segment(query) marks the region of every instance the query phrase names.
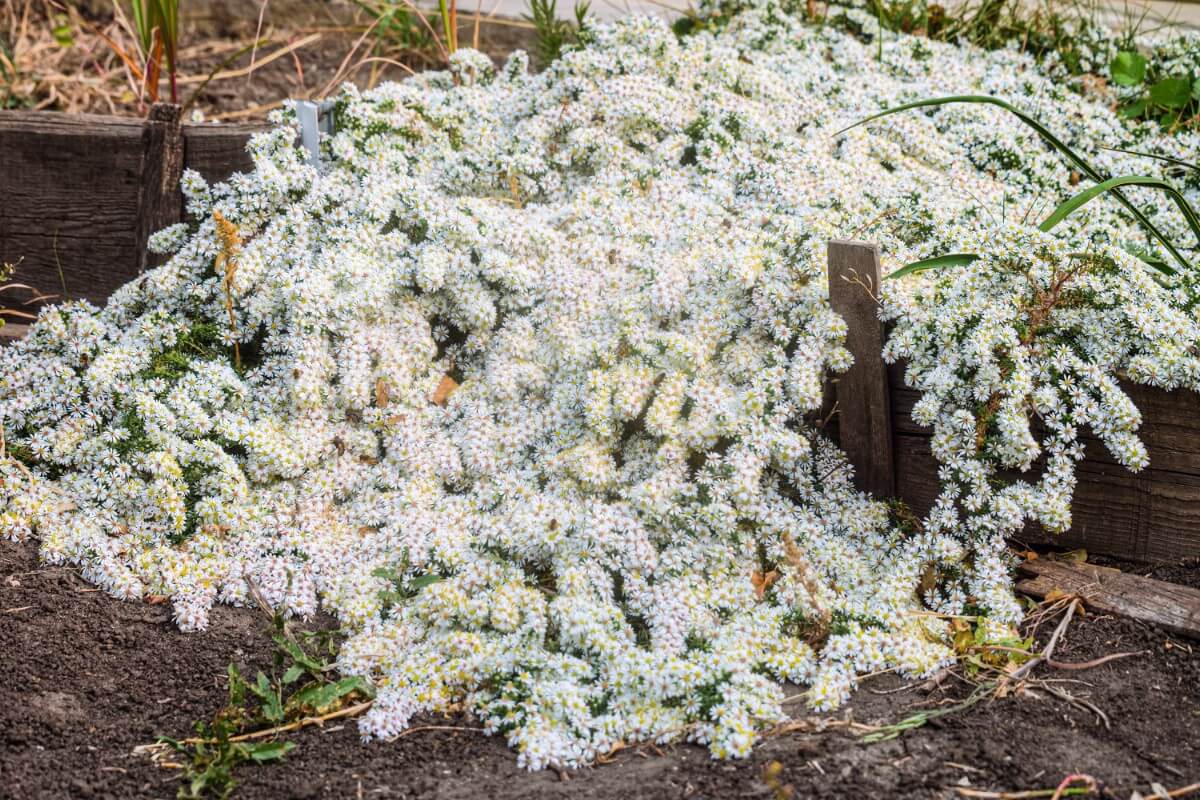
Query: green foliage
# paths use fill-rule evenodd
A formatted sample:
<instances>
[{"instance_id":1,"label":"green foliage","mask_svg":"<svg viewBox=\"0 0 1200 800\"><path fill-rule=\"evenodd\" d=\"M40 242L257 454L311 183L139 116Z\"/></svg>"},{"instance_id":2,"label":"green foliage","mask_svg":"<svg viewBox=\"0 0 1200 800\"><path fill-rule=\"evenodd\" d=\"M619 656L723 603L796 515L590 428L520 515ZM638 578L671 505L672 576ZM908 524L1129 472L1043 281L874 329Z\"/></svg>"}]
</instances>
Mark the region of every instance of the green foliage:
<instances>
[{"instance_id":1,"label":"green foliage","mask_svg":"<svg viewBox=\"0 0 1200 800\"><path fill-rule=\"evenodd\" d=\"M1186 73L1166 74L1159 64L1132 50L1120 51L1110 64L1110 72L1114 83L1120 86L1140 90L1124 97L1118 110L1125 118L1143 120L1156 120L1164 127L1173 130L1182 127L1200 127L1200 74Z\"/></svg>"},{"instance_id":2,"label":"green foliage","mask_svg":"<svg viewBox=\"0 0 1200 800\"><path fill-rule=\"evenodd\" d=\"M1145 79L1147 63L1146 58L1135 52L1124 51L1117 54L1110 66L1110 70L1114 83L1123 86L1134 86L1140 84Z\"/></svg>"},{"instance_id":3,"label":"green foliage","mask_svg":"<svg viewBox=\"0 0 1200 800\"><path fill-rule=\"evenodd\" d=\"M854 623L865 629L874 629L883 630L887 627L876 618L863 615L850 614L845 612L837 611L831 615L829 634L836 635L844 635L852 633Z\"/></svg>"},{"instance_id":4,"label":"green foliage","mask_svg":"<svg viewBox=\"0 0 1200 800\"><path fill-rule=\"evenodd\" d=\"M862 743L874 743L893 740L910 731L922 727L932 720L966 710L988 696L995 687L995 683L985 683L977 686L966 699L954 705L920 711L895 724L882 727L861 737Z\"/></svg>"},{"instance_id":5,"label":"green foliage","mask_svg":"<svg viewBox=\"0 0 1200 800\"><path fill-rule=\"evenodd\" d=\"M156 62L153 71L157 73L159 60L164 58L171 78L171 102L178 102L176 82L179 35L179 0L132 0L132 13L135 30L143 59L149 71L152 61ZM156 92L158 87L151 87L151 92Z\"/></svg>"},{"instance_id":6,"label":"green foliage","mask_svg":"<svg viewBox=\"0 0 1200 800\"><path fill-rule=\"evenodd\" d=\"M978 254L951 254L929 258L913 262L887 276L888 279L894 279L931 269L936 270L967 265L978 259Z\"/></svg>"},{"instance_id":7,"label":"green foliage","mask_svg":"<svg viewBox=\"0 0 1200 800\"><path fill-rule=\"evenodd\" d=\"M1174 201L1196 238L1200 247L1200 219L1184 195L1173 185L1167 181L1157 178L1145 176L1120 176L1099 183L1073 196L1058 206L1051 215L1044 220L1039 227L1044 231L1049 231L1089 201L1102 194L1116 191L1120 186L1133 185L1159 189L1165 193Z\"/></svg>"},{"instance_id":8,"label":"green foliage","mask_svg":"<svg viewBox=\"0 0 1200 800\"><path fill-rule=\"evenodd\" d=\"M390 609L407 601L417 596L421 590L442 580L441 576L434 574L427 574L414 577L406 577L400 569L379 568L373 571L372 575L388 580L392 587L381 592L380 597L385 612Z\"/></svg>"},{"instance_id":9,"label":"green foliage","mask_svg":"<svg viewBox=\"0 0 1200 800\"><path fill-rule=\"evenodd\" d=\"M195 737L183 741L161 736L158 740L183 756L183 782L178 793L178 798L229 797L235 787L234 768L247 763L265 763L281 759L295 747L294 743L280 740L275 729L293 722L337 712L356 702L374 697L373 687L360 676L333 678L336 648L332 632L302 633L298 638L290 633L281 614L275 613L273 617L275 650L271 675L259 670L253 681L247 680L233 662L227 668L228 702L209 722L200 721L194 725Z\"/></svg>"},{"instance_id":10,"label":"green foliage","mask_svg":"<svg viewBox=\"0 0 1200 800\"><path fill-rule=\"evenodd\" d=\"M234 768L247 762L265 763L281 759L296 746L292 743L281 741L231 741L239 728L236 715L227 713L228 708L216 715L211 723L197 722L195 728L199 741L191 744L160 736L160 741L190 759L185 763L183 783L178 790L177 797L183 799L214 797L229 798L236 784L233 774Z\"/></svg>"},{"instance_id":11,"label":"green foliage","mask_svg":"<svg viewBox=\"0 0 1200 800\"><path fill-rule=\"evenodd\" d=\"M428 20L416 8L405 3L401 0L353 0L354 4L371 18L374 41L371 55L394 58L415 56L431 64L436 63L440 45Z\"/></svg>"},{"instance_id":12,"label":"green foliage","mask_svg":"<svg viewBox=\"0 0 1200 800\"><path fill-rule=\"evenodd\" d=\"M574 8L574 21L562 20L557 18L557 0L530 0L530 13L524 17L534 25L536 38L534 51L543 65L551 63L559 58L566 51L587 42L590 35L590 25L588 18L590 2L577 2Z\"/></svg>"},{"instance_id":13,"label":"green foliage","mask_svg":"<svg viewBox=\"0 0 1200 800\"><path fill-rule=\"evenodd\" d=\"M940 41L967 43L992 50L1013 46L1040 59L1053 53L1075 75L1082 71L1080 47L1081 35L1095 24L1087 4L1083 2L1052 0L1015 3L1008 0L981 0L977 2L941 3L924 0L868 0L865 10L876 18L882 30L923 36ZM859 34L863 33L845 16L831 11L830 20Z\"/></svg>"},{"instance_id":14,"label":"green foliage","mask_svg":"<svg viewBox=\"0 0 1200 800\"><path fill-rule=\"evenodd\" d=\"M1124 176L1109 179L1100 173L1037 120L1000 99L984 95L962 95L916 101L882 111L852 125L839 133L895 113L914 109L960 103L996 106L1012 114L1034 130L1048 144L1062 155L1074 166L1098 184L1063 203L1042 224L1042 230L1050 230L1063 219L1095 196L1105 192L1111 193L1157 242L1165 248L1181 267L1187 270L1194 266L1182 253L1177 245L1154 225L1149 219L1119 188L1123 185L1139 185L1162 189L1173 199L1199 241L1200 225L1195 211L1184 197L1174 186L1163 180L1141 176ZM893 275L898 276L931 268L929 261L950 260L940 266L960 266L973 261L968 254L957 254L910 264ZM1161 273L1169 275L1176 271L1157 259L1143 258L1144 262Z\"/></svg>"},{"instance_id":15,"label":"green foliage","mask_svg":"<svg viewBox=\"0 0 1200 800\"><path fill-rule=\"evenodd\" d=\"M1158 154L1142 152L1123 148L1116 148L1106 147L1105 149L1117 152L1121 152L1166 163L1185 170L1200 173L1200 163L1195 163L1168 156Z\"/></svg>"}]
</instances>

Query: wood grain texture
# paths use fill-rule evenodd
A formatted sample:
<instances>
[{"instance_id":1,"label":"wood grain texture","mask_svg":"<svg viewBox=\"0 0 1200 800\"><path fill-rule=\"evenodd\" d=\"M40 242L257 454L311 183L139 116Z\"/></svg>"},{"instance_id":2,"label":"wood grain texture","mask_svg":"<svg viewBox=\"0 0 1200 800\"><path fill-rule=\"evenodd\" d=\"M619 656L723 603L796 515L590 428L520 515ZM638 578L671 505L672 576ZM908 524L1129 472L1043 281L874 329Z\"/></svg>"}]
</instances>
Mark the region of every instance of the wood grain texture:
<instances>
[{"instance_id":1,"label":"wood grain texture","mask_svg":"<svg viewBox=\"0 0 1200 800\"><path fill-rule=\"evenodd\" d=\"M1080 431L1086 454L1078 469L1078 485L1073 506L1073 524L1069 530L1058 535L1031 524L1017 538L1030 543L1082 547L1093 552L1141 561L1174 562L1200 557L1200 395L1190 390L1168 391L1126 383L1121 385L1142 413L1143 423L1139 433L1149 452L1150 466L1137 474L1120 465L1100 440L1087 429ZM910 412L920 393L903 385L904 365L892 365L888 370L896 453L897 495L920 513L925 513L938 494L937 464L929 450L931 430L913 423Z\"/></svg>"},{"instance_id":2,"label":"wood grain texture","mask_svg":"<svg viewBox=\"0 0 1200 800\"><path fill-rule=\"evenodd\" d=\"M5 323L0 329L0 346L16 341L24 337L28 332L30 326L26 324L10 323Z\"/></svg>"},{"instance_id":3,"label":"wood grain texture","mask_svg":"<svg viewBox=\"0 0 1200 800\"><path fill-rule=\"evenodd\" d=\"M1170 392L1123 382L1122 387L1142 413L1143 422L1138 434L1151 453L1151 466L1156 469L1200 476L1200 395L1190 390L1182 389ZM921 394L904 386L896 369L889 373L892 408L892 422L895 432L928 435L931 431L912 422L911 409ZM1118 463L1089 428L1080 431L1080 437L1087 448L1087 459L1114 465ZM1043 429L1034 420L1035 435Z\"/></svg>"},{"instance_id":4,"label":"wood grain texture","mask_svg":"<svg viewBox=\"0 0 1200 800\"><path fill-rule=\"evenodd\" d=\"M1019 569L1023 577L1017 584L1017 590L1041 599L1054 590L1082 596L1086 608L1096 611L1124 616L1160 626L1173 633L1200 640L1200 590L1181 585L1164 582L1090 564L1039 559L1024 562Z\"/></svg>"},{"instance_id":5,"label":"wood grain texture","mask_svg":"<svg viewBox=\"0 0 1200 800\"><path fill-rule=\"evenodd\" d=\"M182 218L182 197L178 187L182 173L184 157L180 106L158 102L153 106L146 122L147 134L139 191L137 225L135 239L138 249L138 269L139 273L162 262L162 258L149 252L146 246L150 235L159 230L177 222Z\"/></svg>"},{"instance_id":6,"label":"wood grain texture","mask_svg":"<svg viewBox=\"0 0 1200 800\"><path fill-rule=\"evenodd\" d=\"M185 166L198 172L210 183L224 180L235 172L248 172L254 167L246 148L252 134L268 129L262 125L194 125L183 128Z\"/></svg>"},{"instance_id":7,"label":"wood grain texture","mask_svg":"<svg viewBox=\"0 0 1200 800\"><path fill-rule=\"evenodd\" d=\"M854 356L854 366L837 378L836 387L838 427L840 444L855 469L856 486L881 498L894 494L895 483L889 390L886 369L879 357L885 337L884 327L877 314L877 304L873 296L880 284L878 247L868 243L833 240L828 245L829 297L833 309L845 319L848 329L846 346Z\"/></svg>"},{"instance_id":8,"label":"wood grain texture","mask_svg":"<svg viewBox=\"0 0 1200 800\"><path fill-rule=\"evenodd\" d=\"M18 278L45 293L102 302L113 290L138 274L136 240L139 191L148 131L141 120L26 112L0 112L0 192L5 199L0 205L0 260L19 265Z\"/></svg>"},{"instance_id":9,"label":"wood grain texture","mask_svg":"<svg viewBox=\"0 0 1200 800\"><path fill-rule=\"evenodd\" d=\"M1200 557L1200 476L1196 474L1158 467L1158 449L1150 447L1151 466L1136 474L1115 463L1102 444L1093 439L1085 442L1086 457L1077 467L1078 484L1072 508L1072 526L1065 532L1053 533L1031 524L1015 538L1028 543L1085 548L1091 552L1150 562L1174 562ZM928 432L901 431L899 417L894 441L897 480L896 495L920 515L927 512L939 493L938 464L931 454Z\"/></svg>"},{"instance_id":10,"label":"wood grain texture","mask_svg":"<svg viewBox=\"0 0 1200 800\"><path fill-rule=\"evenodd\" d=\"M113 291L156 262L146 255L145 244L149 234L181 219L182 199L177 187L182 167L191 167L214 183L253 166L245 149L250 136L264 126L238 125L181 125L176 109L156 107L149 120L93 115L70 115L53 112L0 112L0 234L0 260L19 265L19 279L60 300L85 298L101 305Z\"/></svg>"}]
</instances>

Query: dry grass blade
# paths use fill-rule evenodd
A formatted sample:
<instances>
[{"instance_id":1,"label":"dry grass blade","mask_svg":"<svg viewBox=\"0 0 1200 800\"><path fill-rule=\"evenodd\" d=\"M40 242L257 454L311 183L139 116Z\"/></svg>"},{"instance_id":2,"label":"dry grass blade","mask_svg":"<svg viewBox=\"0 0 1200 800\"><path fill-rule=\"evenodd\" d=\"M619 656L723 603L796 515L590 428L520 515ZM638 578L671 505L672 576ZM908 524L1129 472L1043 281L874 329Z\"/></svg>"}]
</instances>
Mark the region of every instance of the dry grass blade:
<instances>
[{"instance_id":1,"label":"dry grass blade","mask_svg":"<svg viewBox=\"0 0 1200 800\"><path fill-rule=\"evenodd\" d=\"M988 791L956 786L952 787L960 797L973 798L980 800L1032 800L1036 798L1051 798L1055 796L1056 789L1045 789L1005 792L1007 791ZM1086 795L1090 792L1085 789L1071 788L1066 790L1057 797Z\"/></svg>"},{"instance_id":2,"label":"dry grass blade","mask_svg":"<svg viewBox=\"0 0 1200 800\"><path fill-rule=\"evenodd\" d=\"M1168 800L1172 798L1184 797L1193 794L1200 793L1200 782L1197 782L1174 790L1170 790L1165 793L1159 792L1145 796L1145 800Z\"/></svg>"},{"instance_id":3,"label":"dry grass blade","mask_svg":"<svg viewBox=\"0 0 1200 800\"><path fill-rule=\"evenodd\" d=\"M1085 662L1062 662L1047 658L1045 662L1053 668L1063 670L1085 670L1097 667L1109 662L1120 659L1141 655L1145 655L1148 651L1136 651L1112 654L1089 661Z\"/></svg>"},{"instance_id":4,"label":"dry grass blade","mask_svg":"<svg viewBox=\"0 0 1200 800\"><path fill-rule=\"evenodd\" d=\"M235 743L273 737L280 734L322 724L332 720L357 716L367 711L373 705L373 700L368 700L361 703L318 716L306 717L286 724L229 737L228 741ZM171 747L162 741L150 744L134 747L133 754L152 754L164 752ZM205 744L215 744L217 740L192 737L180 740L180 744L188 745Z\"/></svg>"},{"instance_id":5,"label":"dry grass blade","mask_svg":"<svg viewBox=\"0 0 1200 800\"><path fill-rule=\"evenodd\" d=\"M211 119L215 121L226 121L256 117L283 106L283 100L277 100L272 102L251 106L247 108L227 112L223 112L211 115Z\"/></svg>"},{"instance_id":6,"label":"dry grass blade","mask_svg":"<svg viewBox=\"0 0 1200 800\"><path fill-rule=\"evenodd\" d=\"M319 32L310 34L295 42L277 49L262 59L246 67L234 70L220 71L210 76L197 75L182 77L178 80L179 85L200 84L215 81L245 77L252 75L255 71L278 59L286 56L297 50L321 40L323 35ZM236 54L241 55L248 47Z\"/></svg>"},{"instance_id":7,"label":"dry grass blade","mask_svg":"<svg viewBox=\"0 0 1200 800\"><path fill-rule=\"evenodd\" d=\"M221 248L214 265L216 272L221 275L226 308L230 325L236 368L241 369L240 349L236 337L236 321L233 302L234 280L237 270L242 241L238 228L224 217L220 211L214 211L214 219Z\"/></svg>"},{"instance_id":8,"label":"dry grass blade","mask_svg":"<svg viewBox=\"0 0 1200 800\"><path fill-rule=\"evenodd\" d=\"M1082 604L1078 597L1072 596L1056 602L1052 608L1067 602L1066 611L1042 652L1019 667L1009 677L1009 681L1016 682L1027 676L1037 665L1050 659L1059 641L1077 610Z\"/></svg>"}]
</instances>

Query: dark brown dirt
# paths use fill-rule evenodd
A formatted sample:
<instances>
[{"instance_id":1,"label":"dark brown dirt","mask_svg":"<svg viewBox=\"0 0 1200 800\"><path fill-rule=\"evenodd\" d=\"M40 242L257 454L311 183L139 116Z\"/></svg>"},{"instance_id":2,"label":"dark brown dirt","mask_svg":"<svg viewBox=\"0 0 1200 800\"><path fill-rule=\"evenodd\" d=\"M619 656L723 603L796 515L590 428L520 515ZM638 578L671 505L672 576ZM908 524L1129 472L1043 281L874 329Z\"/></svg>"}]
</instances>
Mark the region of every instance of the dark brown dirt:
<instances>
[{"instance_id":1,"label":"dark brown dirt","mask_svg":"<svg viewBox=\"0 0 1200 800\"><path fill-rule=\"evenodd\" d=\"M214 79L195 97L195 107L202 109L208 118L248 121L260 120L283 98L310 98L336 92L337 86L349 82L366 89L387 80L402 80L411 74L408 70L441 69L436 50L400 52L371 36L359 42L367 23L361 19L355 23L318 25L272 31L272 43L254 54L255 65L290 42L299 41L315 32L323 38L260 67L256 66L252 76ZM212 43L223 46L211 54L201 52L183 66L192 76L205 76L219 68L223 73L249 68L253 56L248 52L225 64L232 49L228 42L253 42L256 20L243 18L235 29ZM515 49L531 50L534 42L533 31L508 20L480 20L478 47L500 66ZM458 31L460 47L471 46L475 35L473 16L459 19ZM181 101L190 100L194 84L181 91ZM368 57L385 58L405 66L379 61L363 62Z\"/></svg>"},{"instance_id":2,"label":"dark brown dirt","mask_svg":"<svg viewBox=\"0 0 1200 800\"><path fill-rule=\"evenodd\" d=\"M419 730L389 744L362 745L352 720L292 736L298 747L283 763L239 769L238 798L394 797L399 798L772 798L762 778L764 765L778 760L797 797L913 798L956 797L955 786L994 790L1052 789L1068 773L1083 772L1102 780L1112 796L1126 798L1136 788L1147 794L1152 781L1174 789L1200 779L1200 643L1186 643L1129 620L1089 616L1071 626L1055 654L1059 660L1080 662L1116 652L1147 651L1085 672L1041 672L1042 677L1088 681L1058 685L1095 703L1112 721L1106 730L1093 714L1055 699L1020 697L984 702L887 743L864 745L848 733L786 734L762 742L748 762L714 763L703 749L687 745L623 752L610 764L559 775L518 771L513 753L499 740L468 731ZM153 798L174 796L177 775L132 752L159 734L186 735L193 720L210 716L225 700L224 668L231 659L254 668L266 664L271 647L265 618L247 609L217 608L207 633L184 635L172 627L167 606L117 602L92 589L69 569L39 566L34 544L0 544L0 798ZM864 684L845 713L862 722L897 722L915 711L963 697L968 688L955 678L930 693L883 675ZM438 719L424 724L468 727L469 718Z\"/></svg>"},{"instance_id":3,"label":"dark brown dirt","mask_svg":"<svg viewBox=\"0 0 1200 800\"><path fill-rule=\"evenodd\" d=\"M200 0L181 4L178 99L189 111L200 110L207 120L259 122L285 98L317 98L333 92L345 81L367 88L386 80L401 80L414 71L445 66L436 46L402 41L365 10L365 6L386 8L388 4L350 0ZM8 40L16 43L19 80L0 87L0 107L142 116L145 110L118 57L100 33L113 38L123 50L135 51L134 41L114 17L112 0L73 0L67 3L17 0L19 25L0 14L0 51ZM536 37L528 22L493 17L481 10L477 32L475 4L458 15L457 38L461 47L476 46L500 65L515 49L531 50ZM56 44L51 31L66 20L74 42L64 48ZM169 98L165 68L160 85L161 99ZM436 10L428 15L431 26L440 31ZM252 42L263 42L252 53Z\"/></svg>"},{"instance_id":4,"label":"dark brown dirt","mask_svg":"<svg viewBox=\"0 0 1200 800\"><path fill-rule=\"evenodd\" d=\"M1150 564L1142 564L1109 557L1096 556L1088 558L1089 562L1117 568L1129 573L1190 587L1200 589L1200 559L1190 559L1180 563Z\"/></svg>"}]
</instances>

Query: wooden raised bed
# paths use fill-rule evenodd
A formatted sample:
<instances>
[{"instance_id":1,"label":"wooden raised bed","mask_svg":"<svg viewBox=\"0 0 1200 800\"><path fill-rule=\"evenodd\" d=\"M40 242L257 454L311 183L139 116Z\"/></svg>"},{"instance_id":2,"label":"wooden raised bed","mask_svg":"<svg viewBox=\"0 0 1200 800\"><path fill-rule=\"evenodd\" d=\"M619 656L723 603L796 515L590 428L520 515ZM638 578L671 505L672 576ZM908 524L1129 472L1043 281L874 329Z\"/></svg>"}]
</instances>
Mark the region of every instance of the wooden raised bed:
<instances>
[{"instance_id":1,"label":"wooden raised bed","mask_svg":"<svg viewBox=\"0 0 1200 800\"><path fill-rule=\"evenodd\" d=\"M157 106L148 120L92 115L69 115L51 112L0 111L0 262L19 265L19 280L60 298L82 299L102 304L111 292L154 263L145 248L149 234L181 219L182 197L177 187L182 168L195 169L210 180L220 180L252 166L244 148L251 134L263 126L227 125L181 125L176 107Z\"/></svg>"},{"instance_id":2,"label":"wooden raised bed","mask_svg":"<svg viewBox=\"0 0 1200 800\"><path fill-rule=\"evenodd\" d=\"M171 108L156 108L149 120L27 112L0 113L0 261L20 264L20 280L48 293L60 293L64 282L68 296L103 303L111 292L154 263L144 248L149 233L180 219L182 202L177 186L182 168L193 168L212 182L252 167L244 145L260 126L182 125ZM1145 417L1141 435L1150 452L1151 466L1135 475L1116 464L1099 442L1087 440L1087 457L1080 465L1072 529L1055 537L1034 529L1022 534L1027 541L1049 542L1141 561L1174 561L1200 557L1200 397L1189 391L1168 392L1131 386L1130 393ZM897 496L922 515L938 494L937 466L929 450L930 431L912 423L909 413L917 394L904 386L900 367L887 368L878 357L885 335L872 298L856 284L842 278L851 272L876 286L880 277L876 247L854 242L832 242L829 263L831 303L849 324L848 344L856 365L833 383L831 394L841 394L832 429L855 466L860 486L880 497ZM0 340L20 332L15 325Z\"/></svg>"},{"instance_id":3,"label":"wooden raised bed","mask_svg":"<svg viewBox=\"0 0 1200 800\"><path fill-rule=\"evenodd\" d=\"M1200 557L1200 396L1189 390L1167 391L1139 386L1124 387L1144 416L1139 433L1149 452L1150 466L1136 474L1117 464L1102 443L1085 431L1086 458L1078 465L1079 482L1074 496L1072 528L1056 536L1031 525L1021 536L1022 541L1055 544L1139 561L1170 562ZM904 385L902 365L885 366L878 355L886 333L874 299L854 280L877 286L881 277L876 246L859 242L831 242L828 250L831 305L846 319L850 329L847 345L855 357L855 365L835 382L838 409L836 415L838 440L855 467L859 486L881 497L894 495L924 516L940 492L937 463L930 451L931 430L913 423L909 412L920 395Z\"/></svg>"}]
</instances>

